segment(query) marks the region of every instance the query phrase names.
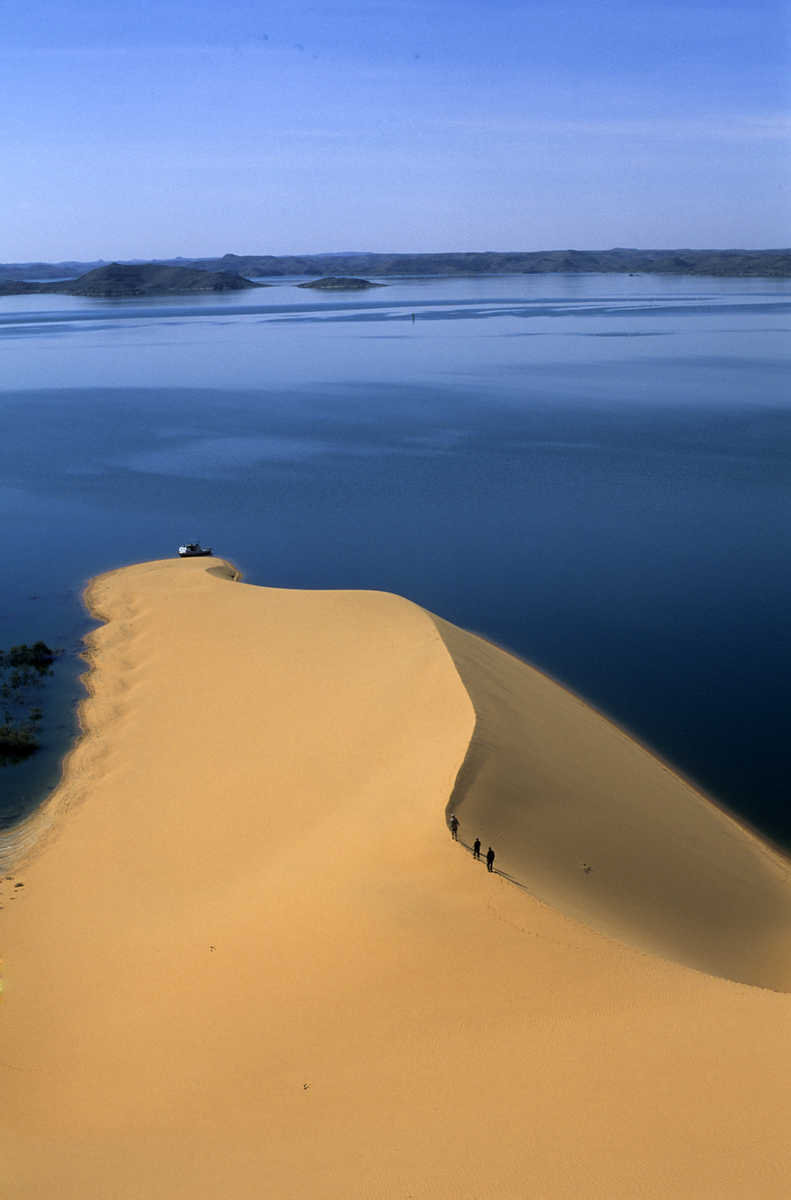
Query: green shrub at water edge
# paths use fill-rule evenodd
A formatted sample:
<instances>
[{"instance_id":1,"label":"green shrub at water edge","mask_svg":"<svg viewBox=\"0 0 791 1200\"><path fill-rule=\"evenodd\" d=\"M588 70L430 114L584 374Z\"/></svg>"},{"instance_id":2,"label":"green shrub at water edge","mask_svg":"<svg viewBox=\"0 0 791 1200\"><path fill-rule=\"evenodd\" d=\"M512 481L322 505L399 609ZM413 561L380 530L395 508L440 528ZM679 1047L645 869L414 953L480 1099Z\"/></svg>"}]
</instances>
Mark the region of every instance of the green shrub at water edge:
<instances>
[{"instance_id":1,"label":"green shrub at water edge","mask_svg":"<svg viewBox=\"0 0 791 1200\"><path fill-rule=\"evenodd\" d=\"M18 761L27 757L35 751L39 745L37 738L29 724L13 724L7 722L0 726L0 764Z\"/></svg>"},{"instance_id":2,"label":"green shrub at water edge","mask_svg":"<svg viewBox=\"0 0 791 1200\"><path fill-rule=\"evenodd\" d=\"M52 664L60 652L53 650L44 641L13 646L7 651L0 650L0 697L3 703L3 721L0 725L0 767L25 760L40 747L36 732L36 725L44 716L40 706L31 704L33 697L30 692L39 687L47 676L53 676Z\"/></svg>"}]
</instances>

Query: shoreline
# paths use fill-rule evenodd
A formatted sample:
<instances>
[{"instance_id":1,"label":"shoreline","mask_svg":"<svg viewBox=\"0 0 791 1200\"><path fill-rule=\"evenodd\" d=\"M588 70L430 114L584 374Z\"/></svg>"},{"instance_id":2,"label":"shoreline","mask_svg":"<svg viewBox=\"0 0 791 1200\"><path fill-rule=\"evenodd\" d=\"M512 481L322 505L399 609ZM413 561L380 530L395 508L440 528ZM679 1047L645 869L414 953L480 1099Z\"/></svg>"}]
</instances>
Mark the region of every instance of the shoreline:
<instances>
[{"instance_id":1,"label":"shoreline","mask_svg":"<svg viewBox=\"0 0 791 1200\"><path fill-rule=\"evenodd\" d=\"M82 638L82 648L78 655L84 666L77 676L77 682L84 694L73 705L76 733L60 761L57 781L30 812L19 821L0 831L0 874L24 869L27 862L35 855L57 821L62 790L68 787L69 762L85 735L84 706L91 700L91 678L94 665L92 658L91 638L95 630L89 630ZM79 592L82 605L89 619L105 624L111 619L95 607L94 590L97 582L129 569L133 564L125 564L93 577L84 582ZM234 581L244 582L243 572L230 559L216 559L230 567Z\"/></svg>"},{"instance_id":2,"label":"shoreline","mask_svg":"<svg viewBox=\"0 0 791 1200\"><path fill-rule=\"evenodd\" d=\"M697 895L718 902L697 921L724 963L789 983L789 935L781 900L744 831L712 805L693 804L681 839L676 825L691 790L667 768L581 700L521 661L396 596L380 592L301 592L240 584L224 560L163 561L119 569L92 580L91 603L106 619L92 634L84 733L68 763L64 808L12 884L3 881L0 940L5 988L0 1014L0 1075L6 1101L0 1144L15 1197L113 1195L120 1200L205 1200L260 1191L287 1199L346 1200L353 1162L356 1193L380 1200L404 1194L462 1200L605 1194L614 1198L784 1197L790 1164L783 1099L791 995L686 966L612 937L599 918L605 901L685 940L684 914ZM462 779L461 834L475 829L497 849L496 868L509 871L509 855L568 905L586 906L587 923L474 863L449 836L442 813ZM721 897L738 897L738 870L764 898L734 929ZM659 881L642 879L643 822L660 852ZM595 853L591 875L573 858L577 833ZM611 791L616 782L639 806L639 822ZM518 842L514 813L530 827L526 847ZM584 786L592 812L574 806ZM710 892L688 879L690 862Z\"/></svg>"}]
</instances>

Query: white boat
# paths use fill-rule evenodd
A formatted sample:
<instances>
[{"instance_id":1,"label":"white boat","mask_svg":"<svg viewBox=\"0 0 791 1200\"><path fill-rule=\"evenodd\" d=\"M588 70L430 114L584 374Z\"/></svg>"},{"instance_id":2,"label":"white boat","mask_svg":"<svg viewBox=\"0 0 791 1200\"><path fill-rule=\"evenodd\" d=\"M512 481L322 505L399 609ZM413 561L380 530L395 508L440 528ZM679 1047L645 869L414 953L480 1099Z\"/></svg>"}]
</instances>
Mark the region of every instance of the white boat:
<instances>
[{"instance_id":1,"label":"white boat","mask_svg":"<svg viewBox=\"0 0 791 1200\"><path fill-rule=\"evenodd\" d=\"M198 541L179 546L178 551L179 556L183 558L189 557L208 556L212 555L212 548L202 548Z\"/></svg>"}]
</instances>

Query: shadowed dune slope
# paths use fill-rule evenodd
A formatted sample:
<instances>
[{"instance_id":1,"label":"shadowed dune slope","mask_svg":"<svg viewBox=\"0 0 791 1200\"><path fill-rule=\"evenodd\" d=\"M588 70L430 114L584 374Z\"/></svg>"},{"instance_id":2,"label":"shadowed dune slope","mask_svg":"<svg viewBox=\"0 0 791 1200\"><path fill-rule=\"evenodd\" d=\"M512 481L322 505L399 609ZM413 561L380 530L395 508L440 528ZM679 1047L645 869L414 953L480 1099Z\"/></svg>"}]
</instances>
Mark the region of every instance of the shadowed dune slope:
<instances>
[{"instance_id":1,"label":"shadowed dune slope","mask_svg":"<svg viewBox=\"0 0 791 1200\"><path fill-rule=\"evenodd\" d=\"M438 619L438 626L473 703L477 720L472 740L450 801L461 822L460 836L469 844L476 835L496 848L498 868L547 903L609 935L713 974L782 991L791 988L791 865L600 714L535 669L488 642Z\"/></svg>"},{"instance_id":2,"label":"shadowed dune slope","mask_svg":"<svg viewBox=\"0 0 791 1200\"><path fill-rule=\"evenodd\" d=\"M0 879L0 1157L4 1194L15 1200L215 1200L258 1196L287 1200L578 1200L784 1200L788 1196L791 996L703 974L600 935L594 924L725 972L783 983L781 868L746 835L578 701L507 655L430 617L413 603L382 593L284 591L236 583L229 565L205 559L139 564L94 580L87 598L104 624L89 636L90 694L81 711L84 730L50 806L5 843L26 856ZM448 833L443 816L455 782L463 835L491 838L502 866L585 925L479 865ZM658 882L639 877L659 846L665 859Z\"/></svg>"}]
</instances>

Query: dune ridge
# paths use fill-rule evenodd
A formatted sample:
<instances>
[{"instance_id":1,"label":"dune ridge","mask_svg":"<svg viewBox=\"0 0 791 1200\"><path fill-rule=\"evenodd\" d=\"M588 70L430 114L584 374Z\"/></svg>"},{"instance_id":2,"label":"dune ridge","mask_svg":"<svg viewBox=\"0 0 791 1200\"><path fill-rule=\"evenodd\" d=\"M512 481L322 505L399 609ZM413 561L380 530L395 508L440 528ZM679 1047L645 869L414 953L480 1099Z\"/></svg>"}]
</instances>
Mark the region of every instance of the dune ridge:
<instances>
[{"instance_id":1,"label":"dune ridge","mask_svg":"<svg viewBox=\"0 0 791 1200\"><path fill-rule=\"evenodd\" d=\"M696 959L712 934L720 973L755 971L774 988L784 981L782 865L742 845L746 832L697 813L689 844L679 847L657 815L656 828L679 864L663 867L661 891L707 855L723 864L704 875L705 922L690 932L680 905L645 933L657 887L623 873L630 846L641 865L646 851L628 820L608 850L605 802L625 763L646 789L646 808L659 796L681 805L686 786L581 703L520 662L399 598L381 593L284 591L236 582L229 564L196 559L138 564L93 581L88 599L105 623L89 636L90 694L83 707L83 736L69 758L47 838L14 872L23 889L0 898L0 948L5 989L0 1014L0 1152L14 1200L45 1196L207 1200L228 1195L271 1195L280 1198L417 1197L779 1197L787 1195L790 996L692 970L645 949ZM759 950L726 950L749 922L711 929L729 881L755 883L762 898L750 911ZM501 866L531 890L486 872L448 833L442 815L451 797L465 838L491 836ZM643 948L612 939L628 884L635 908L622 933ZM580 812L575 781L590 780L593 815ZM543 867L538 854L539 829L550 835Z\"/></svg>"},{"instance_id":2,"label":"dune ridge","mask_svg":"<svg viewBox=\"0 0 791 1200\"><path fill-rule=\"evenodd\" d=\"M489 642L435 618L476 711L476 727L449 804L465 825L498 847L498 867L540 899L608 935L715 975L782 991L791 989L791 862L672 771L625 732L537 670Z\"/></svg>"}]
</instances>

